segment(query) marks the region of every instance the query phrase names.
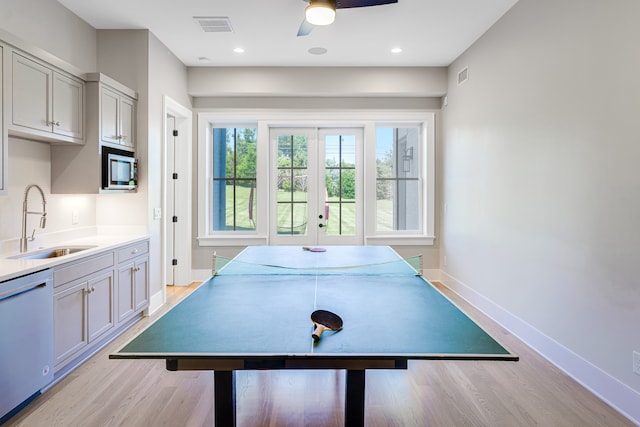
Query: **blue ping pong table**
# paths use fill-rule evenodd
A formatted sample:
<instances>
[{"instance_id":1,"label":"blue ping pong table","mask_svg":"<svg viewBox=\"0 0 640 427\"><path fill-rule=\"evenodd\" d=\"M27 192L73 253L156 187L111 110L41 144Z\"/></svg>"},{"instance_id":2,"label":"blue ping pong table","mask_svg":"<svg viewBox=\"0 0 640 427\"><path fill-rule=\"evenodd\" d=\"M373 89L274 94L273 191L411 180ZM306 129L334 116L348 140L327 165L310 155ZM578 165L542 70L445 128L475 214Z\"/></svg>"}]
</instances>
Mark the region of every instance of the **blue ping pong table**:
<instances>
[{"instance_id":1,"label":"blue ping pong table","mask_svg":"<svg viewBox=\"0 0 640 427\"><path fill-rule=\"evenodd\" d=\"M330 246L323 252L309 252L298 246L258 246L247 248L188 296L109 358L116 359L165 359L167 370L214 370L214 418L217 426L235 425L235 371L270 369L346 369L345 426L365 425L365 371L369 369L406 369L411 359L481 359L517 361L517 357L491 337L429 283L416 273L416 269L388 246ZM325 331L318 341L313 341L310 314L318 308L340 314L345 324L340 331Z\"/></svg>"}]
</instances>

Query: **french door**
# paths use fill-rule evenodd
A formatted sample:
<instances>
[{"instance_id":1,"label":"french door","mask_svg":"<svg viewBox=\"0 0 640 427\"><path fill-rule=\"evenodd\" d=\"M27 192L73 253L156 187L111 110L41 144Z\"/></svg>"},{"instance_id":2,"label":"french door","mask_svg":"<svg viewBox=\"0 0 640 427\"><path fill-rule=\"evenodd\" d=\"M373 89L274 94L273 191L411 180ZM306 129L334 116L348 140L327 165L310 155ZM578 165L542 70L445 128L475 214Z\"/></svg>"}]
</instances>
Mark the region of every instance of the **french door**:
<instances>
[{"instance_id":1,"label":"french door","mask_svg":"<svg viewBox=\"0 0 640 427\"><path fill-rule=\"evenodd\" d=\"M270 174L270 228L271 244L282 245L356 245L363 243L363 210L362 203L363 187L362 182L363 128L302 128L270 128L271 155Z\"/></svg>"}]
</instances>

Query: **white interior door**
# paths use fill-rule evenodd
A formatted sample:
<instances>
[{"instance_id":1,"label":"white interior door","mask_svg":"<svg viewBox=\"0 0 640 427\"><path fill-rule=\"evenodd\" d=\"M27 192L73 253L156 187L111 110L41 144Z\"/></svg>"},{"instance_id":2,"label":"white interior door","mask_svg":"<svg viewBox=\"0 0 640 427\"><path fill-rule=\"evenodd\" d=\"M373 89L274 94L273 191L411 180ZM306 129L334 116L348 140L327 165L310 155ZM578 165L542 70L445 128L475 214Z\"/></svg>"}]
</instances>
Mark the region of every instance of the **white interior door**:
<instances>
[{"instance_id":1,"label":"white interior door","mask_svg":"<svg viewBox=\"0 0 640 427\"><path fill-rule=\"evenodd\" d=\"M361 244L363 240L362 179L360 171L362 160L362 129L311 128L270 128L271 152L271 204L270 208L271 226L271 244L282 245Z\"/></svg>"}]
</instances>

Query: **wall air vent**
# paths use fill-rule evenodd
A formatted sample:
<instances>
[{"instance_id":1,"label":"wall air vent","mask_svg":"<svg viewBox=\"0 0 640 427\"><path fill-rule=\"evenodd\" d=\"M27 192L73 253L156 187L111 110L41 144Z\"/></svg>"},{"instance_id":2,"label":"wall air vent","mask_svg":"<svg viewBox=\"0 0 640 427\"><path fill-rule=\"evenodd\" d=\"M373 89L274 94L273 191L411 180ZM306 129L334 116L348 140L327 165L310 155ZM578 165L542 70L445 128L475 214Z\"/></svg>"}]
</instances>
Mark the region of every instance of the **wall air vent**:
<instances>
[{"instance_id":1,"label":"wall air vent","mask_svg":"<svg viewBox=\"0 0 640 427\"><path fill-rule=\"evenodd\" d=\"M458 85L461 85L467 81L469 77L468 72L468 66L466 66L460 71L458 73L457 79Z\"/></svg>"},{"instance_id":2,"label":"wall air vent","mask_svg":"<svg viewBox=\"0 0 640 427\"><path fill-rule=\"evenodd\" d=\"M220 33L229 32L233 32L230 21L229 17L193 17L201 27L204 32L213 32Z\"/></svg>"}]
</instances>

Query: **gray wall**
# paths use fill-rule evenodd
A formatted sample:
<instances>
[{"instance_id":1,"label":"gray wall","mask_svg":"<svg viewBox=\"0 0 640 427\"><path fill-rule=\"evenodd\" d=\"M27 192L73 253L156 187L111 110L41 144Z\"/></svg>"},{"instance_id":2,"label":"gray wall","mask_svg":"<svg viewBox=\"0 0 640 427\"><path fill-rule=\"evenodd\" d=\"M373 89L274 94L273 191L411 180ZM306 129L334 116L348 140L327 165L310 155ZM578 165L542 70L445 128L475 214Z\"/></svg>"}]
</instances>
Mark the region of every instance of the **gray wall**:
<instances>
[{"instance_id":1,"label":"gray wall","mask_svg":"<svg viewBox=\"0 0 640 427\"><path fill-rule=\"evenodd\" d=\"M440 126L441 96L447 92L447 69L442 67L372 68L366 67L322 68L269 67L235 68L188 68L188 91L193 95L194 123L197 119L197 113L204 111L237 109L269 111L336 111L415 110L434 111L436 115L436 129ZM197 169L192 170L193 188L193 212L192 267L196 270L208 270L211 266L211 257L214 251L220 256L232 257L240 251L240 247L199 247L197 239ZM437 240L433 246L400 246L396 248L402 256L422 255L424 269L439 269L439 244ZM197 131L194 131L193 165L197 165ZM436 150L439 144L439 136L436 130ZM436 220L436 235L438 235L438 225Z\"/></svg>"},{"instance_id":2,"label":"gray wall","mask_svg":"<svg viewBox=\"0 0 640 427\"><path fill-rule=\"evenodd\" d=\"M151 240L150 255L150 291L151 295L157 295L164 289L161 277L161 221L153 219L153 209L162 206L162 143L164 135L163 122L163 98L165 94L190 109L190 101L186 91L186 68L149 30L98 30L98 64L99 70L138 92L137 129L137 155L139 159L140 187L136 194L101 196L98 201L98 223L102 225L123 225L140 224L147 225Z\"/></svg>"},{"instance_id":3,"label":"gray wall","mask_svg":"<svg viewBox=\"0 0 640 427\"><path fill-rule=\"evenodd\" d=\"M45 0L3 0L0 4L0 38L20 48L53 61L55 65L71 72L86 72L96 70L96 31L90 26L55 1ZM30 218L28 225L29 232L36 228L36 241L31 244L36 247L40 243L39 238L42 234L73 230L96 225L96 195L50 195L50 168L51 160L49 144L8 137L8 194L0 197L0 241L16 240L20 237L22 204L25 187L31 183L40 185L45 192L47 199L47 225L43 231L38 228L37 218ZM72 208L78 211L79 224L72 224ZM37 204L37 199L30 196L30 202Z\"/></svg>"},{"instance_id":4,"label":"gray wall","mask_svg":"<svg viewBox=\"0 0 640 427\"><path fill-rule=\"evenodd\" d=\"M640 376L632 372L632 350L640 351L640 282L639 278L640 206L640 134L637 127L640 120L640 2L633 0L522 0L449 68L448 106L443 110L442 161L441 253L444 281L472 297L475 293L504 309L530 327L530 342L591 388L640 421ZM457 72L468 65L469 80L458 87ZM570 370L583 363L586 371Z\"/></svg>"},{"instance_id":5,"label":"gray wall","mask_svg":"<svg viewBox=\"0 0 640 427\"><path fill-rule=\"evenodd\" d=\"M96 71L96 30L56 1L46 0L3 0L0 4L0 29L4 30L25 42L44 50L86 72Z\"/></svg>"},{"instance_id":6,"label":"gray wall","mask_svg":"<svg viewBox=\"0 0 640 427\"><path fill-rule=\"evenodd\" d=\"M445 67L190 67L188 71L188 85L189 93L196 97L223 96L328 97L334 96L345 97L363 96L370 97L439 97L445 93L447 80Z\"/></svg>"}]
</instances>

